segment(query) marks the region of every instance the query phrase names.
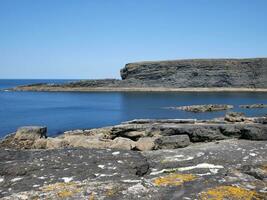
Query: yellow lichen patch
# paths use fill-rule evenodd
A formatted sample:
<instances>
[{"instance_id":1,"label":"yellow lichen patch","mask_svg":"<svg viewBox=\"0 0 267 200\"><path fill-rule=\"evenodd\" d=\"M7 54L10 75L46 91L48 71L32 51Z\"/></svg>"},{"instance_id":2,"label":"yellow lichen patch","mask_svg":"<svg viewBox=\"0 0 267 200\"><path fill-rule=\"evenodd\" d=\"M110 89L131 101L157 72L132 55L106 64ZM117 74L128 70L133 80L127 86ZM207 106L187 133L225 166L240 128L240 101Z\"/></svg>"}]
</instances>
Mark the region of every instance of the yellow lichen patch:
<instances>
[{"instance_id":1,"label":"yellow lichen patch","mask_svg":"<svg viewBox=\"0 0 267 200\"><path fill-rule=\"evenodd\" d=\"M173 173L166 176L157 178L153 181L156 186L177 186L181 185L186 182L192 181L193 180L197 177L191 174L181 174Z\"/></svg>"},{"instance_id":2,"label":"yellow lichen patch","mask_svg":"<svg viewBox=\"0 0 267 200\"><path fill-rule=\"evenodd\" d=\"M95 196L93 192L89 197L89 199L87 200L95 200Z\"/></svg>"},{"instance_id":3,"label":"yellow lichen patch","mask_svg":"<svg viewBox=\"0 0 267 200\"><path fill-rule=\"evenodd\" d=\"M44 186L41 188L43 192L52 192L54 191L57 195L57 196L61 198L65 198L73 196L75 194L80 192L81 190L81 189L77 183L73 182L63 183L65 182L59 182L57 183Z\"/></svg>"},{"instance_id":4,"label":"yellow lichen patch","mask_svg":"<svg viewBox=\"0 0 267 200\"><path fill-rule=\"evenodd\" d=\"M208 190L205 192L201 193L201 200L259 200L263 198L257 193L257 192L234 186L217 186L219 187L212 188Z\"/></svg>"}]
</instances>

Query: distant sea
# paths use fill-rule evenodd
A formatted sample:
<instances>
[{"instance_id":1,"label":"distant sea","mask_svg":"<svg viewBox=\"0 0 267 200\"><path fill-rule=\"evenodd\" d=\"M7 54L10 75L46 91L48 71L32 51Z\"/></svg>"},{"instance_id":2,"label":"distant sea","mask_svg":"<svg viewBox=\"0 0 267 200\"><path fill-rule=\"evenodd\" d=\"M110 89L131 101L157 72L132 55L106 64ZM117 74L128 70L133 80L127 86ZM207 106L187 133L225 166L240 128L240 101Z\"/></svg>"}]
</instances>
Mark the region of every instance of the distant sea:
<instances>
[{"instance_id":1,"label":"distant sea","mask_svg":"<svg viewBox=\"0 0 267 200\"><path fill-rule=\"evenodd\" d=\"M198 104L230 104L235 106L234 111L244 112L247 116L261 116L267 114L267 109L241 109L237 106L241 104L267 103L267 93L255 93L243 92L237 93L225 92L221 93L197 92L194 93L186 92L100 92L22 92L0 91L0 138L9 133L14 132L19 126L34 125L44 125L48 127L49 136L55 136L67 130L78 129L84 129L115 125L127 120L146 118L189 118L206 119L223 116L227 111L207 113L193 113L175 110L163 109L165 107ZM39 83L62 83L74 80L0 80L0 87L1 89L14 87L20 85Z\"/></svg>"}]
</instances>

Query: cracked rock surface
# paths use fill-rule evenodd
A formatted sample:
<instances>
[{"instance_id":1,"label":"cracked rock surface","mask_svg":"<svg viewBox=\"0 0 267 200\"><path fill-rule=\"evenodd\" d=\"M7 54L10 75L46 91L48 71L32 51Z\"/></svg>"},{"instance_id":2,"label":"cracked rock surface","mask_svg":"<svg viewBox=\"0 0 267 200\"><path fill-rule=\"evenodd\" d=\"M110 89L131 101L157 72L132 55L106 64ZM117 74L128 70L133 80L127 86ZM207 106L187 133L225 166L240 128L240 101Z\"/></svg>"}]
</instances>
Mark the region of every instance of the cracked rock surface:
<instances>
[{"instance_id":1,"label":"cracked rock surface","mask_svg":"<svg viewBox=\"0 0 267 200\"><path fill-rule=\"evenodd\" d=\"M0 149L0 195L2 199L99 199L221 199L266 199L267 187L267 145L265 141L255 141L230 139L218 142L200 143L178 149L138 152L127 150L103 149L88 149L82 148L45 150L14 150Z\"/></svg>"}]
</instances>

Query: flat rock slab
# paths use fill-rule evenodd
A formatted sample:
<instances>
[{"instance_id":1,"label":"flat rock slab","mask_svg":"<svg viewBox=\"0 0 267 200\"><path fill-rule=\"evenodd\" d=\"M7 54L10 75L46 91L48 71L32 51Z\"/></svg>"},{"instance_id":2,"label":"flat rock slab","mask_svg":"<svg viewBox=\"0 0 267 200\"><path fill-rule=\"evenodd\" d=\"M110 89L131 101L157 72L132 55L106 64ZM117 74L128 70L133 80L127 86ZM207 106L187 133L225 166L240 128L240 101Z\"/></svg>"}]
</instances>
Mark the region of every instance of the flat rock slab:
<instances>
[{"instance_id":1,"label":"flat rock slab","mask_svg":"<svg viewBox=\"0 0 267 200\"><path fill-rule=\"evenodd\" d=\"M150 151L140 153L132 151L112 150L69 149L36 151L28 150L0 150L0 190L2 199L29 199L33 198L48 199L60 199L64 198L75 199L194 199L218 199L218 196L208 196L212 193L232 200L250 198L266 199L267 169L267 145L265 141L253 141L232 139L218 142L195 144L182 149Z\"/></svg>"},{"instance_id":2,"label":"flat rock slab","mask_svg":"<svg viewBox=\"0 0 267 200\"><path fill-rule=\"evenodd\" d=\"M90 179L92 181L103 181L108 180L110 181L124 179L134 179L147 173L149 168L148 164L144 156L137 152L131 151L112 150L76 149L47 150L35 151L17 151L0 149L0 197L6 196L16 192L32 190L34 188L59 182L65 183L78 181L80 182L86 179Z\"/></svg>"}]
</instances>

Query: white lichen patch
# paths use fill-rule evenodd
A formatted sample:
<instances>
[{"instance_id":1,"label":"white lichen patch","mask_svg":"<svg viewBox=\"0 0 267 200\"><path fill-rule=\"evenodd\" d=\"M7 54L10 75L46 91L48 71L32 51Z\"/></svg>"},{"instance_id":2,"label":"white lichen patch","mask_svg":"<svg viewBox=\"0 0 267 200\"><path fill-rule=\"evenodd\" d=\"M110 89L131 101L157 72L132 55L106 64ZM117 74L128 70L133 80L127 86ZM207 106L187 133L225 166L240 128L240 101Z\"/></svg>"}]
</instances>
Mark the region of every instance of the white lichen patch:
<instances>
[{"instance_id":1,"label":"white lichen patch","mask_svg":"<svg viewBox=\"0 0 267 200\"><path fill-rule=\"evenodd\" d=\"M121 153L118 151L114 152L113 151L112 155L119 155Z\"/></svg>"},{"instance_id":2,"label":"white lichen patch","mask_svg":"<svg viewBox=\"0 0 267 200\"><path fill-rule=\"evenodd\" d=\"M176 156L167 157L161 162L177 162L186 161L194 159L194 157L190 156L178 155L174 155Z\"/></svg>"},{"instance_id":3,"label":"white lichen patch","mask_svg":"<svg viewBox=\"0 0 267 200\"><path fill-rule=\"evenodd\" d=\"M105 167L105 165L98 165L98 168L104 169Z\"/></svg>"},{"instance_id":4,"label":"white lichen patch","mask_svg":"<svg viewBox=\"0 0 267 200\"><path fill-rule=\"evenodd\" d=\"M18 177L10 180L12 181L10 182L14 182L19 181L23 179L22 177Z\"/></svg>"},{"instance_id":5,"label":"white lichen patch","mask_svg":"<svg viewBox=\"0 0 267 200\"><path fill-rule=\"evenodd\" d=\"M130 180L122 180L122 182L127 183L138 183L142 181L140 180L132 180L128 179Z\"/></svg>"},{"instance_id":6,"label":"white lichen patch","mask_svg":"<svg viewBox=\"0 0 267 200\"><path fill-rule=\"evenodd\" d=\"M43 180L47 178L43 176L37 178Z\"/></svg>"},{"instance_id":7,"label":"white lichen patch","mask_svg":"<svg viewBox=\"0 0 267 200\"><path fill-rule=\"evenodd\" d=\"M65 183L68 183L73 180L73 177L64 177L62 178Z\"/></svg>"},{"instance_id":8,"label":"white lichen patch","mask_svg":"<svg viewBox=\"0 0 267 200\"><path fill-rule=\"evenodd\" d=\"M4 178L2 177L0 177L0 183L3 182L4 182Z\"/></svg>"},{"instance_id":9,"label":"white lichen patch","mask_svg":"<svg viewBox=\"0 0 267 200\"><path fill-rule=\"evenodd\" d=\"M40 185L34 185L31 187L35 188L40 187Z\"/></svg>"},{"instance_id":10,"label":"white lichen patch","mask_svg":"<svg viewBox=\"0 0 267 200\"><path fill-rule=\"evenodd\" d=\"M117 175L118 175L118 173L115 173L111 174L100 174L99 178L100 177L111 177Z\"/></svg>"},{"instance_id":11,"label":"white lichen patch","mask_svg":"<svg viewBox=\"0 0 267 200\"><path fill-rule=\"evenodd\" d=\"M208 169L213 173L217 173L219 169L225 168L223 166L219 165L215 165L207 163L203 163L193 166L184 167L178 168L162 169L163 170L157 171L152 169L152 173L151 171L150 175L157 175L163 173L169 173L177 171L187 171L195 169Z\"/></svg>"},{"instance_id":12,"label":"white lichen patch","mask_svg":"<svg viewBox=\"0 0 267 200\"><path fill-rule=\"evenodd\" d=\"M249 153L249 155L253 157L257 155L258 154L253 153Z\"/></svg>"},{"instance_id":13,"label":"white lichen patch","mask_svg":"<svg viewBox=\"0 0 267 200\"><path fill-rule=\"evenodd\" d=\"M196 156L199 157L203 156L204 155L206 154L203 152L198 152Z\"/></svg>"},{"instance_id":14,"label":"white lichen patch","mask_svg":"<svg viewBox=\"0 0 267 200\"><path fill-rule=\"evenodd\" d=\"M196 169L220 169L224 168L223 166L219 165L215 165L207 163L200 163L202 164L198 164L194 166L190 166L186 167L177 168L178 171L186 171Z\"/></svg>"}]
</instances>

